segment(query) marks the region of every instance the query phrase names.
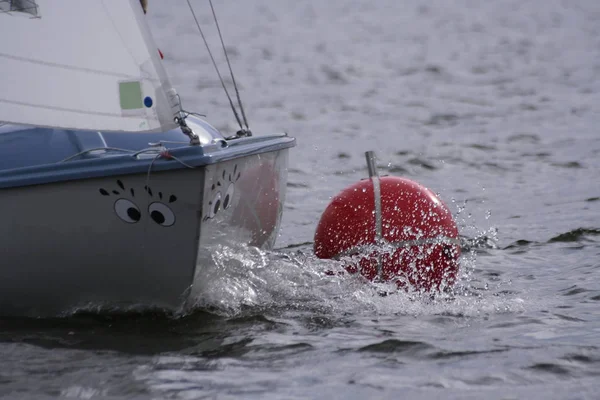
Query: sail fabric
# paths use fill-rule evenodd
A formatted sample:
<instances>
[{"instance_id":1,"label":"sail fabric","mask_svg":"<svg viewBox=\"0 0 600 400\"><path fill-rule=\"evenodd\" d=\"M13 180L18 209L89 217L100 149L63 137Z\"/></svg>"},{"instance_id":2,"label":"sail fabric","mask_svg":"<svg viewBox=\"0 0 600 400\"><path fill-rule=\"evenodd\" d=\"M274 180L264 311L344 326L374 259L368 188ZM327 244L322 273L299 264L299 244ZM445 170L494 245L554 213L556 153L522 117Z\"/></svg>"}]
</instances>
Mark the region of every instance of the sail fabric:
<instances>
[{"instance_id":1,"label":"sail fabric","mask_svg":"<svg viewBox=\"0 0 600 400\"><path fill-rule=\"evenodd\" d=\"M178 98L168 79L138 0L26 0L35 5L35 13L28 7L20 11L13 5L0 7L0 121L12 123L80 130L140 132L163 131L176 127L173 118L180 108Z\"/></svg>"}]
</instances>

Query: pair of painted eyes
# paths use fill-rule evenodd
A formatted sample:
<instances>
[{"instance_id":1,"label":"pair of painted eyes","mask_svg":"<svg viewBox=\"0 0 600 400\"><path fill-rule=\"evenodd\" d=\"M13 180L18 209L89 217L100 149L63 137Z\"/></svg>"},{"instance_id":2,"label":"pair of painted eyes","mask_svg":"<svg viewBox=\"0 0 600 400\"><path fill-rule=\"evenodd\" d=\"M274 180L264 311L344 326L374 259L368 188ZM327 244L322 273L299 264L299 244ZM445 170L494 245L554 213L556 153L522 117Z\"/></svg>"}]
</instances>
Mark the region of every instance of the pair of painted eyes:
<instances>
[{"instance_id":1,"label":"pair of painted eyes","mask_svg":"<svg viewBox=\"0 0 600 400\"><path fill-rule=\"evenodd\" d=\"M220 208L226 209L230 207L234 192L234 185L230 184L227 189L224 196L222 196L221 192L217 192L210 203L211 207L209 213L209 218L212 218L219 212Z\"/></svg>"},{"instance_id":2,"label":"pair of painted eyes","mask_svg":"<svg viewBox=\"0 0 600 400\"><path fill-rule=\"evenodd\" d=\"M173 225L175 222L175 216L172 210L168 206L161 202L152 202L148 208L148 212L152 220L158 224L167 227ZM140 210L136 204L129 200L125 199L120 199L115 202L114 207L116 214L124 221L128 223L137 223L142 217Z\"/></svg>"}]
</instances>

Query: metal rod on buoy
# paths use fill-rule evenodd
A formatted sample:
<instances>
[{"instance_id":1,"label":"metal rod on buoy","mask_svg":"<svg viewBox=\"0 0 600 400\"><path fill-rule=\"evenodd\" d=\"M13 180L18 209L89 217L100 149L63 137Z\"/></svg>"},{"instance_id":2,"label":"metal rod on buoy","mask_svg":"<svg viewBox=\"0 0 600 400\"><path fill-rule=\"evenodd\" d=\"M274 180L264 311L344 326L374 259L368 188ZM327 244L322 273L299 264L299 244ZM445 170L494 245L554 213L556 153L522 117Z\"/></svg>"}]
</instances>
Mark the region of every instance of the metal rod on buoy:
<instances>
[{"instance_id":1,"label":"metal rod on buoy","mask_svg":"<svg viewBox=\"0 0 600 400\"><path fill-rule=\"evenodd\" d=\"M375 160L375 155L374 151L367 151L365 153L368 170L369 176L370 178L377 177L379 176Z\"/></svg>"},{"instance_id":2,"label":"metal rod on buoy","mask_svg":"<svg viewBox=\"0 0 600 400\"><path fill-rule=\"evenodd\" d=\"M375 237L377 243L380 244L382 240L382 223L381 200L381 193L379 176L376 164L376 159L374 151L367 151L365 154L369 176L373 184L374 195ZM378 255L377 276L382 279L382 267L381 256Z\"/></svg>"}]
</instances>

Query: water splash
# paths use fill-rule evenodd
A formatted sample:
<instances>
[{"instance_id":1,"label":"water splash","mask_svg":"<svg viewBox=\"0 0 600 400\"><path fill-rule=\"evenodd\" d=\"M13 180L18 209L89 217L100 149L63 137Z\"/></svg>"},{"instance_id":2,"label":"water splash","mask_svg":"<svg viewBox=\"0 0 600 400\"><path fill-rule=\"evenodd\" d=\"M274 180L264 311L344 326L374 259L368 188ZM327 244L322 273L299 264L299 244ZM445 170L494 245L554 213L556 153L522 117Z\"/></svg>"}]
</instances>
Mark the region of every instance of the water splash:
<instances>
[{"instance_id":1,"label":"water splash","mask_svg":"<svg viewBox=\"0 0 600 400\"><path fill-rule=\"evenodd\" d=\"M352 275L345 271L343 261L325 260L316 258L307 244L289 252L268 252L249 247L232 248L220 245L213 250L213 265L206 265L201 268L196 278L192 310L205 310L227 317L267 312L301 311L339 315L423 315L444 314L464 316L479 316L483 314L523 311L524 301L513 295L500 295L498 285L489 284L474 274L478 252L495 247L495 230L491 230L473 238L461 238L463 250L459 280L455 286L434 295L423 292L398 290L394 283L373 283L358 274Z\"/></svg>"}]
</instances>

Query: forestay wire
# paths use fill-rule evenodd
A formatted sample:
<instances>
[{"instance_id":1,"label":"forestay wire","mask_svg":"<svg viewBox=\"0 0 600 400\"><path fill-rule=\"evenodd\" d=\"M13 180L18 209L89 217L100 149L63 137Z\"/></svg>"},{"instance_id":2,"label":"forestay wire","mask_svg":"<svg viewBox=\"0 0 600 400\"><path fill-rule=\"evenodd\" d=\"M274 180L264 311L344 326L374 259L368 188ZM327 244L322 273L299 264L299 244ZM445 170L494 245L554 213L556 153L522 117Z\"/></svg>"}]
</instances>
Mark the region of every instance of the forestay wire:
<instances>
[{"instance_id":1,"label":"forestay wire","mask_svg":"<svg viewBox=\"0 0 600 400\"><path fill-rule=\"evenodd\" d=\"M243 125L232 99L227 89L214 57L211 51L206 38L204 34L191 4L189 0L187 0L187 3L206 47L214 67L216 71L222 86L228 99L236 120L241 130L236 134L239 136L251 136L251 133L243 107L241 99L234 75L223 39L216 15L212 2L212 0L209 1L220 39L231 76L233 85L237 96L237 100L240 108L244 124L247 127L244 129Z\"/></svg>"}]
</instances>

